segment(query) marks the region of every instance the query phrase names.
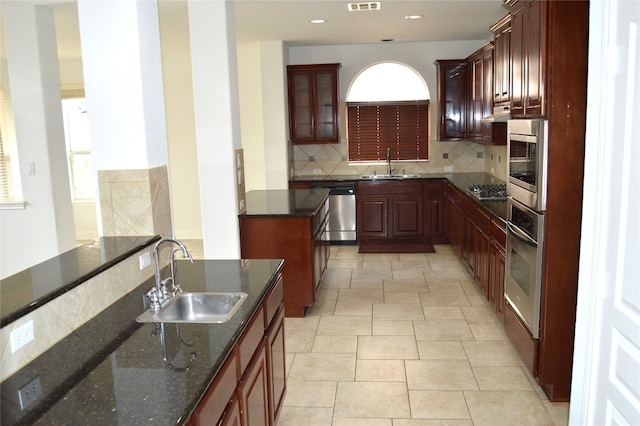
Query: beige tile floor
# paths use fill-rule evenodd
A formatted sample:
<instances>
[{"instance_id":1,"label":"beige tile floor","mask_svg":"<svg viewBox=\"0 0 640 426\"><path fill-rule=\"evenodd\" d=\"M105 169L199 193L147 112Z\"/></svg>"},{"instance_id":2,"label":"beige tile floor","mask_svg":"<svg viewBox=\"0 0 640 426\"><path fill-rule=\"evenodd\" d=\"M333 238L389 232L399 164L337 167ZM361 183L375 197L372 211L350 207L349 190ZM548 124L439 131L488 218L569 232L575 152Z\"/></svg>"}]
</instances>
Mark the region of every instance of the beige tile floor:
<instances>
[{"instance_id":1,"label":"beige tile floor","mask_svg":"<svg viewBox=\"0 0 640 426\"><path fill-rule=\"evenodd\" d=\"M288 374L287 393L277 426L412 426L437 425L567 425L568 403L551 403L528 373L507 339L493 311L449 245L439 245L434 254L358 254L356 246L332 246L328 270L315 304L304 318L285 318L285 331Z\"/></svg>"}]
</instances>

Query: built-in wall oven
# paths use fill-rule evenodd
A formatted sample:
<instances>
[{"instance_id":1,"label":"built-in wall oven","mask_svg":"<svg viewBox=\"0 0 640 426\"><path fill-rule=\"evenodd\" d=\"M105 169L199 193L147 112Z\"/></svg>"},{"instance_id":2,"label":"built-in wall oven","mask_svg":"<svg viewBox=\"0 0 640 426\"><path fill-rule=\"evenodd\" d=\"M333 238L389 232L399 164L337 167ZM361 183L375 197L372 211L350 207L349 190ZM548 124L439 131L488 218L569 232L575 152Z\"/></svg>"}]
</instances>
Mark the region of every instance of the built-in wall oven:
<instances>
[{"instance_id":1,"label":"built-in wall oven","mask_svg":"<svg viewBox=\"0 0 640 426\"><path fill-rule=\"evenodd\" d=\"M509 120L507 125L508 177L506 192L508 209L507 222L507 230L505 288L505 298L507 302L535 338L539 338L540 320L540 305L542 290L542 265L544 222L544 211L546 207L547 137L547 120Z\"/></svg>"},{"instance_id":2,"label":"built-in wall oven","mask_svg":"<svg viewBox=\"0 0 640 426\"><path fill-rule=\"evenodd\" d=\"M508 167L507 194L536 211L544 211L546 207L547 145L547 120L521 120L509 120L507 125L508 139L507 149Z\"/></svg>"},{"instance_id":3,"label":"built-in wall oven","mask_svg":"<svg viewBox=\"0 0 640 426\"><path fill-rule=\"evenodd\" d=\"M507 302L529 330L534 338L539 338L542 258L544 219L544 215L530 209L512 198L508 198L508 219L507 224L505 298Z\"/></svg>"}]
</instances>

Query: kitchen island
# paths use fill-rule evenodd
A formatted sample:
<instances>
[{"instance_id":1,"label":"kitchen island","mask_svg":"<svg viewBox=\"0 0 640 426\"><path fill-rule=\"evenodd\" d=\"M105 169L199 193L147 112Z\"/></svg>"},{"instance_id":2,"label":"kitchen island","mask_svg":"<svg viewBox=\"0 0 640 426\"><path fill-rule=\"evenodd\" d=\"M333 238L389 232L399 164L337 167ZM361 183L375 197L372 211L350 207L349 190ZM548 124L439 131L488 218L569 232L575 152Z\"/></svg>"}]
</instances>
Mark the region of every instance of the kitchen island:
<instances>
[{"instance_id":1,"label":"kitchen island","mask_svg":"<svg viewBox=\"0 0 640 426\"><path fill-rule=\"evenodd\" d=\"M260 190L246 192L246 211L239 215L241 250L241 257L246 259L281 258L285 260L283 275L285 313L287 317L303 317L307 308L313 305L317 291L322 281L327 266L329 254L329 243L327 237L329 213L328 199L329 189L295 189L293 190Z\"/></svg>"},{"instance_id":2,"label":"kitchen island","mask_svg":"<svg viewBox=\"0 0 640 426\"><path fill-rule=\"evenodd\" d=\"M208 391L223 367L238 358L238 370L254 370L254 359L273 358L268 352L273 340L261 337L271 311L277 323L279 314L266 304L278 285L283 265L282 260L206 260L193 262L178 261L177 275L185 292L204 291L244 292L249 295L229 322L218 324L169 324L139 323L134 320L143 312L143 294L156 283L152 277L3 382L1 388L1 423L5 425L26 424L123 425L144 424L165 425L188 424L199 414L204 402L211 402ZM260 343L251 363L237 348L249 340L246 333L256 329ZM284 382L280 382L280 397L284 391ZM33 390L26 398L25 389ZM244 394L239 387L238 398Z\"/></svg>"}]
</instances>

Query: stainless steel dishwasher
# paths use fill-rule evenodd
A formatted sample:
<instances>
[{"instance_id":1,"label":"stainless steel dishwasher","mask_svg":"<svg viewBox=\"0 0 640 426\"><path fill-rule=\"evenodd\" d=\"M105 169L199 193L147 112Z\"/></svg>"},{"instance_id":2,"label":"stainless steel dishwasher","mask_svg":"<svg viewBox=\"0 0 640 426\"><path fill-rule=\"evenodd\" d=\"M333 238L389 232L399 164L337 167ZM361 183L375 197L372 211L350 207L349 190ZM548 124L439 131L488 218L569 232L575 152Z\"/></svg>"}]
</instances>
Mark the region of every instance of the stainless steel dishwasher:
<instances>
[{"instance_id":1,"label":"stainless steel dishwasher","mask_svg":"<svg viewBox=\"0 0 640 426\"><path fill-rule=\"evenodd\" d=\"M322 188L329 189L329 211L330 209L329 220L328 238L331 244L356 244L356 204L355 193L356 195L355 185L344 184L346 185L314 185L310 188Z\"/></svg>"}]
</instances>

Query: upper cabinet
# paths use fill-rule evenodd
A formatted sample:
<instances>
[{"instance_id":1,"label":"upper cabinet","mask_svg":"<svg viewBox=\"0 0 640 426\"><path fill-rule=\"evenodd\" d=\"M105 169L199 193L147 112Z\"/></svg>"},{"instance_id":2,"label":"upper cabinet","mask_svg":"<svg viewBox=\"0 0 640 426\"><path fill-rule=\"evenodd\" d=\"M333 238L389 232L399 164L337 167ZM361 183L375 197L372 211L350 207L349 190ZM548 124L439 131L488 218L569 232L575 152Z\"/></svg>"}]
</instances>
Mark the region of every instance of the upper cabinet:
<instances>
[{"instance_id":1,"label":"upper cabinet","mask_svg":"<svg viewBox=\"0 0 640 426\"><path fill-rule=\"evenodd\" d=\"M438 79L438 109L439 116L438 139L442 141L465 140L486 144L506 145L506 122L499 123L481 122L482 118L492 114L494 103L494 48L493 43L488 43L467 58L459 60L439 60L435 61Z\"/></svg>"},{"instance_id":2,"label":"upper cabinet","mask_svg":"<svg viewBox=\"0 0 640 426\"><path fill-rule=\"evenodd\" d=\"M495 106L505 104L509 105L510 99L510 85L511 59L510 55L511 43L511 16L508 14L489 29L494 35L494 68L493 83L494 87L493 100Z\"/></svg>"},{"instance_id":3,"label":"upper cabinet","mask_svg":"<svg viewBox=\"0 0 640 426\"><path fill-rule=\"evenodd\" d=\"M493 104L493 43L488 43L482 48L467 59L470 88L469 92L470 96L468 105L469 115L468 123L469 129L468 136L470 140L483 143L493 143L492 135L493 123L481 122L482 118L492 114Z\"/></svg>"},{"instance_id":4,"label":"upper cabinet","mask_svg":"<svg viewBox=\"0 0 640 426\"><path fill-rule=\"evenodd\" d=\"M338 120L339 88L339 72L340 64L322 64L318 65L291 65L287 67L289 112L290 136L293 144L310 144L339 143L339 124Z\"/></svg>"},{"instance_id":5,"label":"upper cabinet","mask_svg":"<svg viewBox=\"0 0 640 426\"><path fill-rule=\"evenodd\" d=\"M466 117L467 79L467 60L437 60L435 64L437 68L438 82L437 92L438 98L439 117L438 136L438 140L463 140L467 138Z\"/></svg>"},{"instance_id":6,"label":"upper cabinet","mask_svg":"<svg viewBox=\"0 0 640 426\"><path fill-rule=\"evenodd\" d=\"M518 118L527 117L544 117L546 113L545 109L546 33L546 2L538 0L511 0L506 3L511 7L511 62L512 66L511 83L511 115Z\"/></svg>"}]
</instances>

